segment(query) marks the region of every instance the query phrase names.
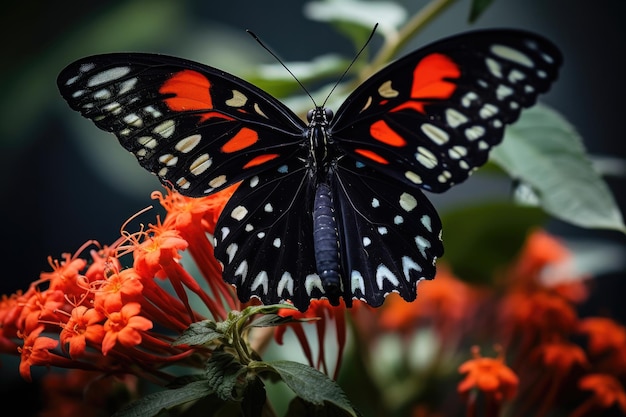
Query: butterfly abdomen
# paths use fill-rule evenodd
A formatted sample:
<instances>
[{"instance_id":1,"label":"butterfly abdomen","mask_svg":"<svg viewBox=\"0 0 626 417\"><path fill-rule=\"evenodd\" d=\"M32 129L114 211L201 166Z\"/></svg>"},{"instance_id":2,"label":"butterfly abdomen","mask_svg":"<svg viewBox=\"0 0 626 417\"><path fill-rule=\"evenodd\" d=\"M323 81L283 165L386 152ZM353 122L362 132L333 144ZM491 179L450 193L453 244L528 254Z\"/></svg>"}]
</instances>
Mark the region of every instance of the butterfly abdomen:
<instances>
[{"instance_id":1,"label":"butterfly abdomen","mask_svg":"<svg viewBox=\"0 0 626 417\"><path fill-rule=\"evenodd\" d=\"M337 227L331 194L331 189L329 185L325 183L319 183L316 187L313 210L313 237L315 257L316 269L328 298L332 302L338 302L338 297L340 290L339 257L339 249L338 242Z\"/></svg>"}]
</instances>

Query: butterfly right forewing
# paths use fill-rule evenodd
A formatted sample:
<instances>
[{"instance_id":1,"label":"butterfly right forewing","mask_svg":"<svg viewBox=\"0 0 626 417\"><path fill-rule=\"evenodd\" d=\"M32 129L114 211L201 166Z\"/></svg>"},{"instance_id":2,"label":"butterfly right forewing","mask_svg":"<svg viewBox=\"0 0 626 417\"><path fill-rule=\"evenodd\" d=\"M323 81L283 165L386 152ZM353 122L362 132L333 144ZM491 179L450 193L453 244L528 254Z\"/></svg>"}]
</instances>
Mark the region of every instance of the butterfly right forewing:
<instances>
[{"instance_id":1,"label":"butterfly right forewing","mask_svg":"<svg viewBox=\"0 0 626 417\"><path fill-rule=\"evenodd\" d=\"M560 52L551 42L538 35L518 30L485 30L460 34L431 44L402 58L375 74L356 89L339 109L331 127L335 143L352 157L401 182L435 192L442 192L463 181L477 168L487 161L490 150L502 140L505 126L516 121L523 109L534 104L539 94L545 92L556 78L562 59Z\"/></svg>"}]
</instances>

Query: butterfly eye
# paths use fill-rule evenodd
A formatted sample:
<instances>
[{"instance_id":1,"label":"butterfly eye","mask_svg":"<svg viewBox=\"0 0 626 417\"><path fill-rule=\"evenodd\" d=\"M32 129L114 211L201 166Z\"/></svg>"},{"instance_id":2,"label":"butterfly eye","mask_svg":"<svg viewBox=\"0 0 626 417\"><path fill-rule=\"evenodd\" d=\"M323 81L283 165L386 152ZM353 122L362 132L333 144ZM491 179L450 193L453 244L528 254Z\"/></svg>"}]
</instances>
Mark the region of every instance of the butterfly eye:
<instances>
[{"instance_id":1,"label":"butterfly eye","mask_svg":"<svg viewBox=\"0 0 626 417\"><path fill-rule=\"evenodd\" d=\"M314 113L315 112L314 109L312 109L307 112L307 121L310 122L312 121Z\"/></svg>"},{"instance_id":2,"label":"butterfly eye","mask_svg":"<svg viewBox=\"0 0 626 417\"><path fill-rule=\"evenodd\" d=\"M334 115L333 111L332 110L328 108L324 108L324 112L327 120L328 121L330 122L333 119Z\"/></svg>"}]
</instances>

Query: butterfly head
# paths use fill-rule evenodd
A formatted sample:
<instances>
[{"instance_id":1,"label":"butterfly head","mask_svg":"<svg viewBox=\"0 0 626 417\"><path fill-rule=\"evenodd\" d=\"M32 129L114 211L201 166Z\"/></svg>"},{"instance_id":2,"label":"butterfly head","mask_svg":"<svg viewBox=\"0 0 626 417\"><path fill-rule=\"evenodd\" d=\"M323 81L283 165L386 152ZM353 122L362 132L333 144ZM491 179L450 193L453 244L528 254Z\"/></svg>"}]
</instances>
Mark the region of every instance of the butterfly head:
<instances>
[{"instance_id":1,"label":"butterfly head","mask_svg":"<svg viewBox=\"0 0 626 417\"><path fill-rule=\"evenodd\" d=\"M307 119L309 126L313 126L322 124L327 125L332 121L334 114L332 110L326 107L316 106L315 108L308 111L307 114Z\"/></svg>"}]
</instances>

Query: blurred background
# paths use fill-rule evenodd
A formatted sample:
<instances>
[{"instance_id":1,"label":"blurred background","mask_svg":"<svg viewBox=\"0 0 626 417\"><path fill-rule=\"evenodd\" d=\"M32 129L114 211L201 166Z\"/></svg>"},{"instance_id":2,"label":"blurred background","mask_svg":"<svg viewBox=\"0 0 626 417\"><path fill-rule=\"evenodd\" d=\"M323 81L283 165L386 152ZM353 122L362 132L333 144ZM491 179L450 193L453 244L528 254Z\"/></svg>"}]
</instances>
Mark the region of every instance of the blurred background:
<instances>
[{"instance_id":1,"label":"blurred background","mask_svg":"<svg viewBox=\"0 0 626 417\"><path fill-rule=\"evenodd\" d=\"M0 118L1 192L5 265L0 283L0 293L7 294L26 287L44 270L49 270L47 256L58 259L65 252L75 252L86 240L95 239L106 245L118 238L121 225L132 215L152 203L149 192L162 189L156 178L139 167L133 156L124 151L112 135L105 134L68 107L57 91L56 76L65 65L85 55L117 51L159 52L181 56L214 66L245 78L259 63L275 63L274 59L246 34L245 29L254 30L285 62L308 61L331 52L352 58L355 46L327 24L307 19L303 13L304 1L188 1L146 0L95 2L69 0L57 2L31 1L11 2L3 6L2 60L0 64ZM591 2L583 0L497 0L473 25L468 23L470 0L459 0L406 47L405 53L435 39L474 28L502 27L532 30L550 38L561 48L566 61L559 80L541 100L562 113L579 131L589 152L603 162L606 178L623 212L626 206L624 160L626 156L624 121L626 89L625 75L626 3L622 0ZM613 231L586 230L551 220L548 228L569 241L595 242L587 256L596 260L599 288L612 288L624 278L625 236ZM465 183L431 199L439 209L487 193L508 192L510 185L481 181L477 175ZM617 306L622 305L622 291L599 291L604 302ZM428 2L398 0L412 14ZM5 363L1 373L12 373L15 368Z\"/></svg>"}]
</instances>

